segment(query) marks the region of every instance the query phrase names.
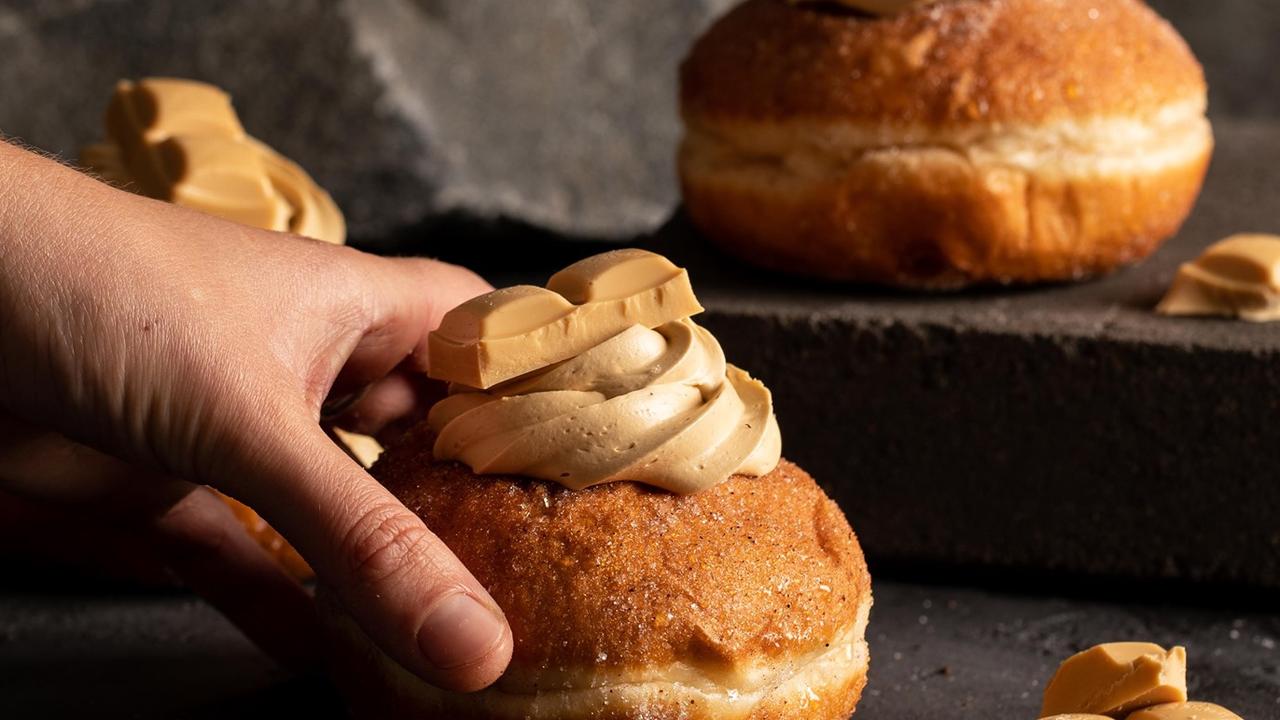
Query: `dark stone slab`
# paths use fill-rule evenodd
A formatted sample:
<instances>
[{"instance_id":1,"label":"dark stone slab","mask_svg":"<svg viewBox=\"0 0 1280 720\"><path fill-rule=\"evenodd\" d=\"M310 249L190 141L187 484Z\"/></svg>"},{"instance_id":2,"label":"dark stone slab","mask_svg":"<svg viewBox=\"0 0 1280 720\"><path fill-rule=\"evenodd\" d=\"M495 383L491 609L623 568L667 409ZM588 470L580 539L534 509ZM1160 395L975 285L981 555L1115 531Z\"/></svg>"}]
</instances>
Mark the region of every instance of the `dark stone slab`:
<instances>
[{"instance_id":1,"label":"dark stone slab","mask_svg":"<svg viewBox=\"0 0 1280 720\"><path fill-rule=\"evenodd\" d=\"M680 215L641 245L664 253L689 269L706 312L699 320L718 335L730 359L763 379L773 389L786 455L810 470L844 507L871 557L882 565L914 570L966 567L994 573L1014 569L1072 575L1166 578L1280 588L1280 485L1274 478L1280 463L1280 325L1159 317L1151 311L1179 266L1222 235L1245 230L1280 231L1280 205L1274 200L1280 161L1280 127L1266 123L1219 122L1219 149L1198 208L1184 230L1148 262L1090 283L941 295L906 294L793 279L743 266L712 249ZM597 251L592 245L551 240L518 225L460 222L448 235L471 240L439 246L426 237L403 246L486 269L494 284L539 283L565 263Z\"/></svg>"},{"instance_id":2,"label":"dark stone slab","mask_svg":"<svg viewBox=\"0 0 1280 720\"><path fill-rule=\"evenodd\" d=\"M1055 287L934 297L866 291L781 279L720 259L679 220L653 243L689 266L708 312L703 322L721 338L729 358L762 377L774 392L787 455L812 471L838 498L873 557L884 563L1022 568L1132 577L1163 577L1280 587L1280 484L1274 480L1280 463L1280 325L1158 317L1151 310L1180 264L1223 235L1244 230L1280 230L1274 169L1280 161L1280 130L1270 125L1219 123L1219 149L1200 206L1182 233L1147 263L1095 282Z\"/></svg>"},{"instance_id":3,"label":"dark stone slab","mask_svg":"<svg viewBox=\"0 0 1280 720\"><path fill-rule=\"evenodd\" d=\"M1188 647L1190 691L1195 697L1224 704L1250 720L1280 716L1280 616L1258 610L1205 608L1177 602L1178 595L1163 595L1164 603L1140 604L1036 597L949 587L878 582L871 626L872 666L870 683L856 717L869 720L938 720L942 718L1036 718L1043 686L1063 657L1093 644L1120 639L1141 639ZM186 597L121 595L21 595L0 593L0 717L189 718L194 719L303 717L321 720L342 718L341 703L323 680L283 676L209 607Z\"/></svg>"}]
</instances>

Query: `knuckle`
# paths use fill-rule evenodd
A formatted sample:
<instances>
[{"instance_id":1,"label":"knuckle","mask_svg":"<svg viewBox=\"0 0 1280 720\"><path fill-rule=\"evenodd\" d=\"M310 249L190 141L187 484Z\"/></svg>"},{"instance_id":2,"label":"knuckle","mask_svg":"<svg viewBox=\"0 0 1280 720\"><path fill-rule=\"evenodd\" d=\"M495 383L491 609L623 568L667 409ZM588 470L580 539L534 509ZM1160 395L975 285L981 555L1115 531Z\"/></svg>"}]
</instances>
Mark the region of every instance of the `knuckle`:
<instances>
[{"instance_id":1,"label":"knuckle","mask_svg":"<svg viewBox=\"0 0 1280 720\"><path fill-rule=\"evenodd\" d=\"M367 585L378 585L407 570L431 562L432 536L420 520L402 508L382 503L372 508L363 515L346 535L341 548L352 577Z\"/></svg>"}]
</instances>

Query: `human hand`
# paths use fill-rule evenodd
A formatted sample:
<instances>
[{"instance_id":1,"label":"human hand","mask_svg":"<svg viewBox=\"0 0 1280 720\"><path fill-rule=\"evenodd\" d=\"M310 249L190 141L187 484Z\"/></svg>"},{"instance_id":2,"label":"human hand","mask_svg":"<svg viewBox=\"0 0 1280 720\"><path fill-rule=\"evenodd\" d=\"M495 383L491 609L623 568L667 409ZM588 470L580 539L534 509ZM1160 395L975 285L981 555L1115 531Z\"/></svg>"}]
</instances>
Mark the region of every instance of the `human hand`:
<instances>
[{"instance_id":1,"label":"human hand","mask_svg":"<svg viewBox=\"0 0 1280 720\"><path fill-rule=\"evenodd\" d=\"M314 638L310 600L243 532L223 504L198 485L210 485L252 506L287 537L379 646L408 670L451 690L478 690L498 677L511 655L511 633L489 595L431 532L329 439L317 422L325 399L368 389L347 417L359 418L358 430L370 432L411 412L417 403L413 376L423 368L426 334L454 304L490 289L480 278L460 268L426 260L395 260L239 225L117 191L44 159L0 144L0 434L0 522L32 514L73 523L95 547L169 569L212 601L266 648L283 657L307 656Z\"/></svg>"}]
</instances>

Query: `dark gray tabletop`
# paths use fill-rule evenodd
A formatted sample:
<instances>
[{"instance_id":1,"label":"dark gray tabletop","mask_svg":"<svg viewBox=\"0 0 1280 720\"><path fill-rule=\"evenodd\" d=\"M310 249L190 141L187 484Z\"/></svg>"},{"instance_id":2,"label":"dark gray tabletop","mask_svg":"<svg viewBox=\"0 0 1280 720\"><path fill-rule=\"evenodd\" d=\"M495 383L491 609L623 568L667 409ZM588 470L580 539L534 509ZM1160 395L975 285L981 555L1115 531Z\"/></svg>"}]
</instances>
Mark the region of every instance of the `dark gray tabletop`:
<instances>
[{"instance_id":1,"label":"dark gray tabletop","mask_svg":"<svg viewBox=\"0 0 1280 720\"><path fill-rule=\"evenodd\" d=\"M1118 601L1070 599L885 581L874 584L875 603L869 633L872 649L871 680L856 716L862 720L938 720L956 718L1035 719L1044 685L1062 658L1091 644L1122 639L1138 639L1188 647L1190 694L1231 707L1248 720L1280 718L1280 614L1258 610L1232 610L1179 603L1185 599L1177 590L1132 588ZM187 596L81 592L25 593L10 591L0 596L0 718L262 718L307 717L316 720L345 717L333 691L321 679L292 677L275 668L232 627L201 601ZM1248 597L1224 595L1215 598L1224 605L1254 605Z\"/></svg>"}]
</instances>

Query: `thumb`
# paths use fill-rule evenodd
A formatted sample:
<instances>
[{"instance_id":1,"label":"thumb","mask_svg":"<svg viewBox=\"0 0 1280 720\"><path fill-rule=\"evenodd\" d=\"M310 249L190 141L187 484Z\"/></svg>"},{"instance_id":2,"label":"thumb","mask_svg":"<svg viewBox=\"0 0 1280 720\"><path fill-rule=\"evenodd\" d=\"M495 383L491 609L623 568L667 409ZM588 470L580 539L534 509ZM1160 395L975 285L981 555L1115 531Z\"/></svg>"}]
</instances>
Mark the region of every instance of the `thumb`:
<instances>
[{"instance_id":1,"label":"thumb","mask_svg":"<svg viewBox=\"0 0 1280 720\"><path fill-rule=\"evenodd\" d=\"M312 422L299 422L293 429L261 435L272 439L258 446L252 474L243 474L232 490L257 509L296 546L364 631L382 650L408 670L437 686L458 691L474 691L493 683L506 667L512 652L512 634L501 611L485 589L426 525L353 461Z\"/></svg>"}]
</instances>

